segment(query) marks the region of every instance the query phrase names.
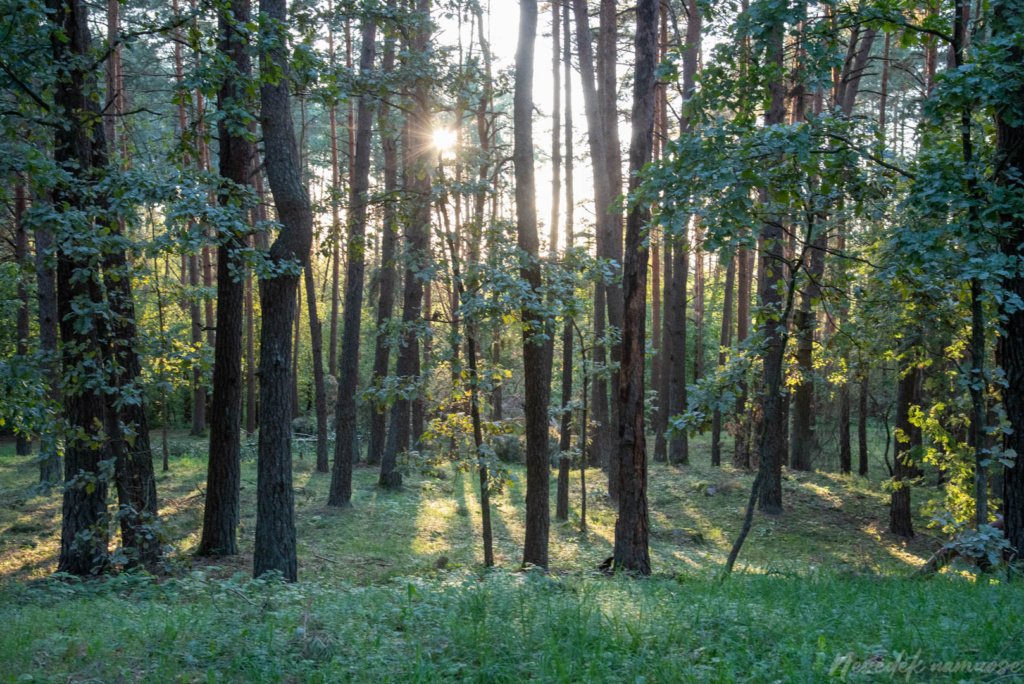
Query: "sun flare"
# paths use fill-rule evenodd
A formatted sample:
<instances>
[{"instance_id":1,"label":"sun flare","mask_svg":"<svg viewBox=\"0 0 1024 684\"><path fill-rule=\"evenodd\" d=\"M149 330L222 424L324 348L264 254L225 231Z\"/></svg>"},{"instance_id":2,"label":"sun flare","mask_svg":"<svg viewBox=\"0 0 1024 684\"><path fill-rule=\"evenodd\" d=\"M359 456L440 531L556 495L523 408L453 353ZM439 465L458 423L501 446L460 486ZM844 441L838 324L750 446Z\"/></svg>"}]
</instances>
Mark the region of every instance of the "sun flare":
<instances>
[{"instance_id":1,"label":"sun flare","mask_svg":"<svg viewBox=\"0 0 1024 684\"><path fill-rule=\"evenodd\" d=\"M434 148L442 153L448 153L454 150L457 140L457 136L455 132L446 128L435 129L432 135L432 140Z\"/></svg>"}]
</instances>

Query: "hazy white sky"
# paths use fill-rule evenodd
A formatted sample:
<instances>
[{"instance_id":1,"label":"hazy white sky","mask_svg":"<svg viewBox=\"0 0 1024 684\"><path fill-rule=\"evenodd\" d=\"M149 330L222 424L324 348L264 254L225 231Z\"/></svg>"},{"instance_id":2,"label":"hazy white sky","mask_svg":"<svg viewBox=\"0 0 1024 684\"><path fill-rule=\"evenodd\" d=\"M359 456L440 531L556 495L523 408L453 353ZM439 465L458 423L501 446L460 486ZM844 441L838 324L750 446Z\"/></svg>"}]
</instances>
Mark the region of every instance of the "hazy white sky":
<instances>
[{"instance_id":1,"label":"hazy white sky","mask_svg":"<svg viewBox=\"0 0 1024 684\"><path fill-rule=\"evenodd\" d=\"M535 47L534 92L535 115L534 128L538 217L542 242L546 245L549 228L552 200L551 194L552 168L550 163L551 143L551 116L553 105L552 43L551 34L551 9L549 3L539 3L539 14ZM586 133L586 124L579 76L574 69L572 74L574 122L574 191L576 203L575 220L575 233L589 231L593 220L593 184ZM519 17L519 0L484 0L485 28L488 32L497 69L513 66L518 39ZM438 42L444 44L456 41L457 27L456 23L441 20L439 24ZM564 170L563 181L560 225L564 222L565 201ZM464 27L464 43L469 41L469 27ZM564 238L560 231L560 248L564 247Z\"/></svg>"}]
</instances>

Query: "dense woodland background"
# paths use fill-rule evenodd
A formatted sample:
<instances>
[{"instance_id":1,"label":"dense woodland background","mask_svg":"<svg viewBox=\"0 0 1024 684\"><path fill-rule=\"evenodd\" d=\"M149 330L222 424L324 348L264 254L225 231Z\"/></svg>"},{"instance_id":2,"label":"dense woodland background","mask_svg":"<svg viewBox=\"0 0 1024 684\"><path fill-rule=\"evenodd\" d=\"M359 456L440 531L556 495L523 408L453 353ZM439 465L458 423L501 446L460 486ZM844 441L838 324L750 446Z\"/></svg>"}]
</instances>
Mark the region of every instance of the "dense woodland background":
<instances>
[{"instance_id":1,"label":"dense woodland background","mask_svg":"<svg viewBox=\"0 0 1024 684\"><path fill-rule=\"evenodd\" d=\"M949 564L992 572L1024 544L1024 300L1024 7L1011 0L792 0L491 3L480 0L194 0L179 3L0 0L0 436L9 540L0 553L5 578L92 576L135 568L174 576L192 558L290 581L341 564L341 577L390 578L349 563L394 564L398 547L349 549L350 561L322 553L332 534L385 537L448 506L468 520L412 574L468 565L653 572L732 570L750 533L753 571L796 553L802 566L933 573ZM836 528L875 539L867 550L821 525L820 510L837 512Z\"/></svg>"}]
</instances>

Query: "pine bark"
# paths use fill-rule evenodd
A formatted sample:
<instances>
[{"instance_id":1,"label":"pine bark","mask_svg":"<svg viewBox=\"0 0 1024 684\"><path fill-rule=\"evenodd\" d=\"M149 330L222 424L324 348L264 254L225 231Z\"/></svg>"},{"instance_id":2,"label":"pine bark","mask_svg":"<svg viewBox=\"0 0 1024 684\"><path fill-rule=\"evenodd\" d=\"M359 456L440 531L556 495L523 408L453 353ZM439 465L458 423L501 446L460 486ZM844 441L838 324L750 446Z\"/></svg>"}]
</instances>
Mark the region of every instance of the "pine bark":
<instances>
[{"instance_id":1,"label":"pine bark","mask_svg":"<svg viewBox=\"0 0 1024 684\"><path fill-rule=\"evenodd\" d=\"M759 234L763 244L760 268L762 276L758 285L760 305L766 316L761 329L766 341L763 361L764 393L762 397L762 412L763 428L759 447L761 480L758 504L760 511L768 513L779 513L782 509L781 469L784 458L783 446L785 426L782 420L781 382L775 380L781 377L785 347L786 319L782 310L782 295L777 284L784 278L785 248L780 220L776 217L764 223ZM784 18L780 15L784 7L777 7L780 16L773 17L767 28L767 62L776 75L768 84L769 104L764 123L768 126L783 124L785 118L785 85L783 81L783 58Z\"/></svg>"},{"instance_id":2,"label":"pine bark","mask_svg":"<svg viewBox=\"0 0 1024 684\"><path fill-rule=\"evenodd\" d=\"M616 568L646 575L651 572L648 544L647 471L644 414L644 380L646 341L646 309L648 250L643 241L650 218L650 208L645 204L633 204L627 216L625 257L623 283L625 307L620 378L619 411L620 420L619 433L619 512L615 529L614 561ZM630 194L634 193L640 185L640 172L651 159L653 140L655 85L655 65L657 54L658 0L638 0L637 7L632 133L629 156Z\"/></svg>"},{"instance_id":3,"label":"pine bark","mask_svg":"<svg viewBox=\"0 0 1024 684\"><path fill-rule=\"evenodd\" d=\"M540 291L542 286L537 223L533 144L533 73L537 18L537 0L524 0L521 4L518 44L515 61L515 81L513 110L514 130L513 161L514 165L517 242L526 259L520 269L520 276L531 292L530 300L523 305L523 359L525 383L526 480L526 529L522 564L546 568L548 564L549 512L548 409L550 390L551 346L542 338L546 325Z\"/></svg>"},{"instance_id":4,"label":"pine bark","mask_svg":"<svg viewBox=\"0 0 1024 684\"><path fill-rule=\"evenodd\" d=\"M308 260L312 243L312 212L307 190L302 183L302 166L294 132L288 74L287 41L280 29L275 29L276 37L261 53L261 71L283 72L285 78L261 84L261 115L267 175L282 229L269 250L268 259L277 269L259 282L263 319L260 338L260 426L257 473L257 513L253 571L255 578L272 571L280 573L288 582L297 580L297 568L291 446L291 405L293 390L291 371L291 331L295 319L299 278L296 266L303 267ZM260 0L260 11L279 26L287 25L286 0Z\"/></svg>"},{"instance_id":5,"label":"pine bark","mask_svg":"<svg viewBox=\"0 0 1024 684\"><path fill-rule=\"evenodd\" d=\"M242 317L245 295L244 272L240 257L246 238L235 230L223 237L217 252L219 278L217 282L217 329L213 382L213 401L211 406L207 485L202 537L197 551L198 555L235 555L238 551L236 532L239 518L239 500L241 448L240 441L242 397ZM221 12L219 17L220 53L233 64L222 84L218 97L218 109L225 112L228 108L245 106L244 84L240 82L252 74L245 36L236 29L251 19L250 0L233 0L229 9ZM238 211L237 192L248 185L252 162L251 143L236 132L240 122L221 119L218 125L220 174L229 184L220 195L221 203Z\"/></svg>"},{"instance_id":6,"label":"pine bark","mask_svg":"<svg viewBox=\"0 0 1024 684\"><path fill-rule=\"evenodd\" d=\"M1006 537L1019 554L1024 548L1024 311L1015 306L1011 311L1005 311L1004 333L999 339L997 350L999 362L1006 376L1004 401L1012 432L1004 437L1004 447L1016 451L1014 466L1003 468L1003 508ZM1017 80L1015 90L1006 93L996 109L996 145L1001 171L998 181L1019 194L1024 191L1024 129L1020 117L1020 102L1024 101L1024 89ZM1020 26L1024 13L1019 3L1008 0L1000 0L994 7L993 34L1001 38L1012 33L1014 26ZM1020 246L1024 241L1024 221L1018 216L1004 218L1009 228L1000 246L1004 254L1019 261L1021 254ZM1018 297L1024 297L1024 276L1019 268L1011 276L1004 279L1002 288ZM1019 43L1009 49L1006 63L1020 65L1024 60L1024 52Z\"/></svg>"},{"instance_id":7,"label":"pine bark","mask_svg":"<svg viewBox=\"0 0 1024 684\"><path fill-rule=\"evenodd\" d=\"M65 442L65 488L63 494L61 540L57 571L78 575L92 575L101 572L107 564L107 480L100 470L100 462L112 458L112 451L105 437L106 405L102 392L93 382L66 383L63 399L65 414L70 429ZM87 183L94 172L106 165L102 127L93 126L91 132L85 121L99 117L98 106L89 91L95 89L94 75L82 68L89 60L91 44L86 4L76 1L50 0L47 4L54 30L51 45L54 62L61 66L54 90L54 107L66 124L55 129L54 161L74 179ZM78 318L73 306L103 306L97 264L75 249L73 230L56 234L57 262L57 305L62 343L61 356L63 377L76 377L90 360L102 356L103 321L93 326L75 325ZM88 201L72 184L54 188L52 199L55 205L90 211Z\"/></svg>"}]
</instances>

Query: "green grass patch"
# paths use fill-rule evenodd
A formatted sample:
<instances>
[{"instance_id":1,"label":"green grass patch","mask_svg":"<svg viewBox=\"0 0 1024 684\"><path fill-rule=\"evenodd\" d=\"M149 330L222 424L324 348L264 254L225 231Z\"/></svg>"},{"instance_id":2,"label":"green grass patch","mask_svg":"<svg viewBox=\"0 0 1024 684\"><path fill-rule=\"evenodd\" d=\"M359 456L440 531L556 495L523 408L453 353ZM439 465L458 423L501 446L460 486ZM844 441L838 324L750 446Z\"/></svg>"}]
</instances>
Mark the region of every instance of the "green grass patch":
<instances>
[{"instance_id":1,"label":"green grass patch","mask_svg":"<svg viewBox=\"0 0 1024 684\"><path fill-rule=\"evenodd\" d=\"M161 583L126 577L81 586L51 581L9 588L0 593L0 671L6 681L237 681L262 682L409 681L707 682L755 681L817 682L845 675L858 681L855 668L914 660L927 669L914 678L929 681L976 681L982 678L949 675L930 669L966 659L974 665L1019 659L1024 620L1024 584L971 583L954 577L925 582L816 574L798 578L741 574L723 582L699 577L634 580L579 574L567 577L498 571L493 573L453 572L440 579L398 578L376 586L303 582L288 587L274 582L215 578L203 572Z\"/></svg>"},{"instance_id":2,"label":"green grass patch","mask_svg":"<svg viewBox=\"0 0 1024 684\"><path fill-rule=\"evenodd\" d=\"M912 674L922 680L972 681L987 678L940 669L1022 658L1024 585L948 574L925 582L906 579L942 542L924 533L908 543L885 532L889 501L876 481L826 472L784 474L785 513L776 517L757 516L736 576L720 582L718 573L739 527L752 474L708 466L707 441L696 438L691 448L692 467L651 464L649 491L653 579L605 578L592 570L611 553L615 518L598 469L588 470L588 532L580 533L578 473L572 476L570 521L551 524L551 573L518 572L523 534L523 472L514 469L512 484L492 499L497 571L483 572L477 478L445 466L430 474L409 473L402 492L378 490L374 468L356 468L352 509L338 510L325 506L330 476L314 473L311 454L294 462L300 582L294 585L250 580L255 508L255 464L250 456L242 465L241 555L228 559L194 558L201 522L205 474L205 441L176 434L170 472L158 474L162 521L171 544L171 575L161 580L127 574L84 584L47 579L56 568L61 495L33 488L37 472L33 460L3 455L0 464L0 681L523 681L814 681L861 678L901 667L938 668ZM939 493L932 488L915 488L915 508Z\"/></svg>"}]
</instances>

